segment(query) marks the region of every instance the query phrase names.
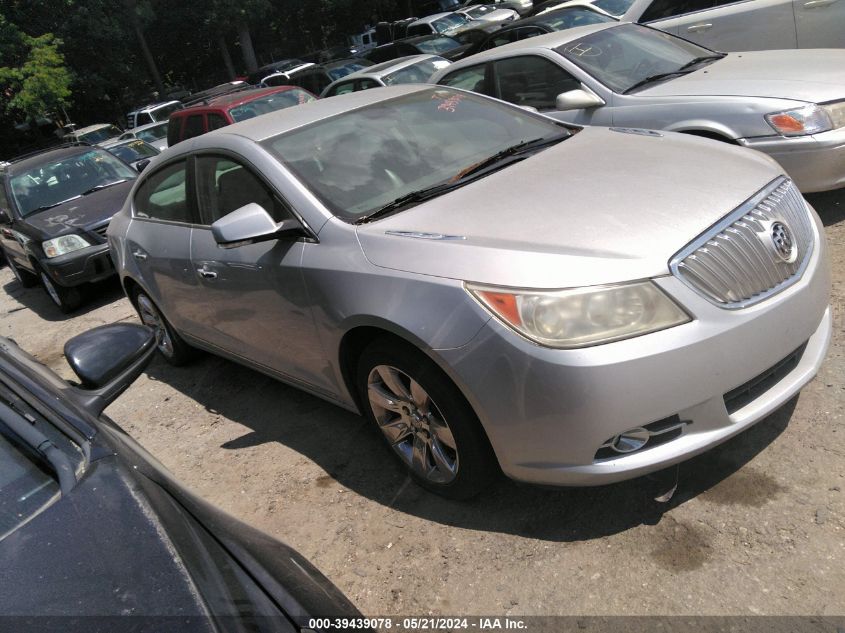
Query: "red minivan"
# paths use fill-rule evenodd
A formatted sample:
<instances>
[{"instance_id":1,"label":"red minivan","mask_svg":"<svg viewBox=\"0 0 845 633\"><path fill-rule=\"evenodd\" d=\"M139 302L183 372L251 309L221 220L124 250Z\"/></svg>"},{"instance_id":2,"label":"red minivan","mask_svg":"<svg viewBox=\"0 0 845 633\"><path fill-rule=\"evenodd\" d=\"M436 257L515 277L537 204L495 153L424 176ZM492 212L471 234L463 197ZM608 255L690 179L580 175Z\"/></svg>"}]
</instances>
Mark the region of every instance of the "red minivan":
<instances>
[{"instance_id":1,"label":"red minivan","mask_svg":"<svg viewBox=\"0 0 845 633\"><path fill-rule=\"evenodd\" d=\"M318 99L315 95L304 89L292 86L279 86L277 87L253 89L227 94L175 112L169 117L168 132L168 145L172 146L181 141L195 137L216 129L263 114L309 102Z\"/></svg>"}]
</instances>

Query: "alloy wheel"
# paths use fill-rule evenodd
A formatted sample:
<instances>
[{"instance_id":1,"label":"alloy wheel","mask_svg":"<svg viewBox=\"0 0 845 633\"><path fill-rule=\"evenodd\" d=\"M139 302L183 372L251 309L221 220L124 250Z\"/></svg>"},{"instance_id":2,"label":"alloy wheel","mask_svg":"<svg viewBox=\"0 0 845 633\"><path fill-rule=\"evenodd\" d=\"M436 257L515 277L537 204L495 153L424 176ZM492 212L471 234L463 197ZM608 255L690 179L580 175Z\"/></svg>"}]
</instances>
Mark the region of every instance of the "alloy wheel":
<instances>
[{"instance_id":1,"label":"alloy wheel","mask_svg":"<svg viewBox=\"0 0 845 633\"><path fill-rule=\"evenodd\" d=\"M370 370L367 387L368 397L375 419L389 443L409 468L418 475L433 483L446 484L454 480L458 473L459 461L457 446L450 427L434 401L418 382L397 368L387 365L379 365Z\"/></svg>"},{"instance_id":2,"label":"alloy wheel","mask_svg":"<svg viewBox=\"0 0 845 633\"><path fill-rule=\"evenodd\" d=\"M41 271L40 276L43 285L49 296L57 306L61 308L63 304L61 297L59 295L58 291L49 277L45 272Z\"/></svg>"},{"instance_id":3,"label":"alloy wheel","mask_svg":"<svg viewBox=\"0 0 845 633\"><path fill-rule=\"evenodd\" d=\"M143 324L153 329L156 337L158 350L166 357L169 358L173 356L174 352L173 342L165 322L158 310L149 298L143 294L139 294L137 300L139 315Z\"/></svg>"}]
</instances>

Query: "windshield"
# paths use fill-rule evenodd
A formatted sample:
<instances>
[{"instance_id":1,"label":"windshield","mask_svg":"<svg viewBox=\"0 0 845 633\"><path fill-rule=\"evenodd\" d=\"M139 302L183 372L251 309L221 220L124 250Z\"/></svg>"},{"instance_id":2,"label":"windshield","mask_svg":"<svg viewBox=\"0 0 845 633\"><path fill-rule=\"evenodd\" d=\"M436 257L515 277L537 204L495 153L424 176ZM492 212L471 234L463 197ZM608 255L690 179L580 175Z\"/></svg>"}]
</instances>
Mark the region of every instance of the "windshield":
<instances>
[{"instance_id":1,"label":"windshield","mask_svg":"<svg viewBox=\"0 0 845 633\"><path fill-rule=\"evenodd\" d=\"M715 54L710 50L660 31L632 24L623 24L578 39L556 49L558 53L582 68L615 92L623 92L649 76L676 71L695 59Z\"/></svg>"},{"instance_id":2,"label":"windshield","mask_svg":"<svg viewBox=\"0 0 845 633\"><path fill-rule=\"evenodd\" d=\"M414 43L417 48L424 53L431 54L439 54L451 50L460 46L460 43L450 37L438 37Z\"/></svg>"},{"instance_id":3,"label":"windshield","mask_svg":"<svg viewBox=\"0 0 845 633\"><path fill-rule=\"evenodd\" d=\"M15 176L11 180L11 189L21 215L25 217L41 209L48 208L79 196L93 188L119 181L133 179L138 175L134 170L104 150L94 149L82 154L78 154L55 161L46 163Z\"/></svg>"},{"instance_id":4,"label":"windshield","mask_svg":"<svg viewBox=\"0 0 845 633\"><path fill-rule=\"evenodd\" d=\"M337 215L348 220L356 220L410 192L452 181L473 165L505 149L525 141L559 135L566 130L552 120L477 95L445 89L432 89L418 92L343 113L267 140L263 145L282 162Z\"/></svg>"},{"instance_id":5,"label":"windshield","mask_svg":"<svg viewBox=\"0 0 845 633\"><path fill-rule=\"evenodd\" d=\"M455 29L468 23L468 19L463 15L454 13L433 21L431 24L435 31L442 33L451 29Z\"/></svg>"},{"instance_id":6,"label":"windshield","mask_svg":"<svg viewBox=\"0 0 845 633\"><path fill-rule=\"evenodd\" d=\"M254 117L290 107L306 103L315 100L314 96L303 90L294 88L286 91L274 93L254 100L242 105L232 108L229 113L235 122L243 121Z\"/></svg>"},{"instance_id":7,"label":"windshield","mask_svg":"<svg viewBox=\"0 0 845 633\"><path fill-rule=\"evenodd\" d=\"M594 0L592 4L614 16L619 17L626 13L632 5L634 0Z\"/></svg>"},{"instance_id":8,"label":"windshield","mask_svg":"<svg viewBox=\"0 0 845 633\"><path fill-rule=\"evenodd\" d=\"M441 58L432 58L417 62L387 75L382 78L383 82L388 86L392 85L418 83L426 83L431 76L437 71L449 65L448 61Z\"/></svg>"},{"instance_id":9,"label":"windshield","mask_svg":"<svg viewBox=\"0 0 845 633\"><path fill-rule=\"evenodd\" d=\"M130 163L155 156L159 153L156 149L140 140L136 140L126 144L107 148L107 150L125 162Z\"/></svg>"},{"instance_id":10,"label":"windshield","mask_svg":"<svg viewBox=\"0 0 845 633\"><path fill-rule=\"evenodd\" d=\"M136 133L137 138L149 143L165 138L167 134L168 122L163 123L137 132Z\"/></svg>"},{"instance_id":11,"label":"windshield","mask_svg":"<svg viewBox=\"0 0 845 633\"><path fill-rule=\"evenodd\" d=\"M543 14L534 19L534 23L544 24L553 29L559 31L581 26L611 22L617 22L614 18L599 13L590 9L584 8L568 8Z\"/></svg>"},{"instance_id":12,"label":"windshield","mask_svg":"<svg viewBox=\"0 0 845 633\"><path fill-rule=\"evenodd\" d=\"M329 75L333 81L344 77L349 74L363 69L371 65L365 61L354 61L328 70Z\"/></svg>"},{"instance_id":13,"label":"windshield","mask_svg":"<svg viewBox=\"0 0 845 633\"><path fill-rule=\"evenodd\" d=\"M153 121L166 121L171 114L176 111L182 109L183 106L179 103L174 103L161 106L155 109L150 112Z\"/></svg>"},{"instance_id":14,"label":"windshield","mask_svg":"<svg viewBox=\"0 0 845 633\"><path fill-rule=\"evenodd\" d=\"M82 134L77 135L78 140L84 142L91 144L96 144L106 140L120 135L122 131L114 125L112 125L101 128Z\"/></svg>"}]
</instances>

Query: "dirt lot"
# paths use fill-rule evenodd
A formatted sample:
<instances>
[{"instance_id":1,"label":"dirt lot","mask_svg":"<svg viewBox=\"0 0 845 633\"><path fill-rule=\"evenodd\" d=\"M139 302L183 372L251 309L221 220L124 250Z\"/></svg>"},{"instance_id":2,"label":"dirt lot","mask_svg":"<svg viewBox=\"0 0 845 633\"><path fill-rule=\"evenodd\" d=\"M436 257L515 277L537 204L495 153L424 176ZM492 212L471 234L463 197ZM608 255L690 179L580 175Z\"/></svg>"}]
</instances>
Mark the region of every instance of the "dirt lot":
<instances>
[{"instance_id":1,"label":"dirt lot","mask_svg":"<svg viewBox=\"0 0 845 633\"><path fill-rule=\"evenodd\" d=\"M546 490L503 482L485 496L468 503L447 502L419 490L403 475L379 437L360 418L235 364L208 355L187 368L171 368L160 360L107 412L191 487L232 514L293 545L320 567L367 615L696 614L845 614L845 249L845 190L811 197L824 221L833 257L836 328L830 353L818 377L791 403L737 439L680 467L678 491L669 504L652 500L671 484L672 473L596 489ZM116 283L94 288L95 300L69 319L61 316L39 288L23 290L6 267L0 271L0 335L10 335L41 360L67 376L61 350L65 339L95 325L137 318Z\"/></svg>"}]
</instances>

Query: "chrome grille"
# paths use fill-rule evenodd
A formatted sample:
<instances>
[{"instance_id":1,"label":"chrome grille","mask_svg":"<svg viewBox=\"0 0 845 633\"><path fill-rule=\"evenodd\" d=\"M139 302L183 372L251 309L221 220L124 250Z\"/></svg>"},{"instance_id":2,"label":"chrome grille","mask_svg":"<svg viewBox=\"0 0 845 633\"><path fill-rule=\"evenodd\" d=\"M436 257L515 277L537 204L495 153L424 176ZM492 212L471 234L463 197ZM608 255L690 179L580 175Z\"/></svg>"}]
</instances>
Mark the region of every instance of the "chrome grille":
<instances>
[{"instance_id":1,"label":"chrome grille","mask_svg":"<svg viewBox=\"0 0 845 633\"><path fill-rule=\"evenodd\" d=\"M811 216L800 193L792 182L784 177L771 184L686 247L671 260L670 267L673 274L713 303L728 309L743 308L758 302L784 289L799 279L810 258L814 245L814 233ZM785 247L783 240L785 228L787 239Z\"/></svg>"}]
</instances>

